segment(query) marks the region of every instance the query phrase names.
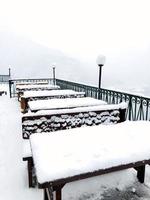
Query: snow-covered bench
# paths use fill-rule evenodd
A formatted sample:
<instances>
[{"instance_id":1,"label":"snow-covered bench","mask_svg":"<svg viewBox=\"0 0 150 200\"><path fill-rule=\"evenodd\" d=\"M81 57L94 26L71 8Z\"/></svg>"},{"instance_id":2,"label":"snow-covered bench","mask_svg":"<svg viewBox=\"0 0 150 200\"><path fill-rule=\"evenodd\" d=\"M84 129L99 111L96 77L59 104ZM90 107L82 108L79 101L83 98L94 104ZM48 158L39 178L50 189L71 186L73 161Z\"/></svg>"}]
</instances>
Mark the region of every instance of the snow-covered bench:
<instances>
[{"instance_id":1,"label":"snow-covered bench","mask_svg":"<svg viewBox=\"0 0 150 200\"><path fill-rule=\"evenodd\" d=\"M66 98L74 98L85 97L85 93L83 92L78 92L71 90L52 90L48 91L25 91L23 95L21 97L21 110L24 114L27 111L28 107L28 102L31 101L47 99Z\"/></svg>"},{"instance_id":2,"label":"snow-covered bench","mask_svg":"<svg viewBox=\"0 0 150 200\"><path fill-rule=\"evenodd\" d=\"M21 81L16 83L16 89L18 86L27 85L44 85L42 84L46 85L49 84L47 80L41 80L39 81L34 82L32 81L33 82L27 81Z\"/></svg>"},{"instance_id":3,"label":"snow-covered bench","mask_svg":"<svg viewBox=\"0 0 150 200\"><path fill-rule=\"evenodd\" d=\"M61 200L61 191L63 187L67 183L100 175L130 168L133 168L137 170L137 178L142 183L144 182L145 170L145 165L150 163L150 147L149 143L150 139L150 122L141 122L143 121L131 122L127 121L119 124L106 126L105 125L90 127L85 127L67 130L62 130L55 133L39 134L35 134L31 135L30 140L35 170L39 188L43 188L44 192L44 200ZM53 191L56 191L56 196L53 195Z\"/></svg>"},{"instance_id":4,"label":"snow-covered bench","mask_svg":"<svg viewBox=\"0 0 150 200\"><path fill-rule=\"evenodd\" d=\"M119 103L121 104L110 105L106 105L87 107L68 109L59 110L45 111L33 114L25 114L22 118L22 137L25 139L29 139L29 138L31 134L40 133L52 132L67 129L75 128L85 126L92 126L102 124L114 124L119 123L125 121L126 117L126 113L127 105L126 103ZM33 187L33 181L32 177L33 167L32 154L30 148L29 142L28 140L24 140L24 146L23 161L27 161L28 169L29 183L29 187Z\"/></svg>"},{"instance_id":5,"label":"snow-covered bench","mask_svg":"<svg viewBox=\"0 0 150 200\"><path fill-rule=\"evenodd\" d=\"M20 100L20 98L23 94L25 91L38 91L49 90L53 90L60 89L60 87L56 85L44 84L32 84L34 85L28 84L30 85L18 85L16 88L16 89L18 96L18 100Z\"/></svg>"},{"instance_id":6,"label":"snow-covered bench","mask_svg":"<svg viewBox=\"0 0 150 200\"><path fill-rule=\"evenodd\" d=\"M35 133L46 132L50 132L59 130L66 129L74 128L84 126L89 126L103 124L117 123L125 121L126 115L127 104L126 103L114 104L110 104L110 105L102 103L105 105L100 105L101 103L97 102L99 103L95 106L90 106L91 104L89 106L72 108L70 109L47 110L36 112L38 113L28 113L23 115L22 120L22 135L24 139L29 139L30 135Z\"/></svg>"}]
</instances>

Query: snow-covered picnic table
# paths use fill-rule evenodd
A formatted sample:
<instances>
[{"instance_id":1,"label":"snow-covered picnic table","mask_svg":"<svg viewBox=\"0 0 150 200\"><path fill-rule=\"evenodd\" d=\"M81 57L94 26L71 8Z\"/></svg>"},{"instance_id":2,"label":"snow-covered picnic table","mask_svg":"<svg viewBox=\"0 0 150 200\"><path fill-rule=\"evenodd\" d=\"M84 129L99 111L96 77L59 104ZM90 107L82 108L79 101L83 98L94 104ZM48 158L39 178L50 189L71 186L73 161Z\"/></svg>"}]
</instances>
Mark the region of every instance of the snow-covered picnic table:
<instances>
[{"instance_id":1,"label":"snow-covered picnic table","mask_svg":"<svg viewBox=\"0 0 150 200\"><path fill-rule=\"evenodd\" d=\"M81 95L84 96L85 94L85 92L77 92L73 90L51 90L49 91L25 91L22 97L23 98L27 98L42 97L51 97L55 96L53 97L57 96L55 97L60 96L72 96L70 95L75 96Z\"/></svg>"},{"instance_id":2,"label":"snow-covered picnic table","mask_svg":"<svg viewBox=\"0 0 150 200\"><path fill-rule=\"evenodd\" d=\"M45 84L35 84L31 85L18 85L16 88L16 90L21 91L38 90L42 90L47 89L48 90L57 89L61 88L57 85L52 85L48 84L44 85Z\"/></svg>"},{"instance_id":3,"label":"snow-covered picnic table","mask_svg":"<svg viewBox=\"0 0 150 200\"><path fill-rule=\"evenodd\" d=\"M33 82L28 81L24 81L18 82L16 83L16 87L23 85L33 85L44 84L48 84L48 81L46 80L42 80L44 81L34 81L36 82L32 81Z\"/></svg>"},{"instance_id":4,"label":"snow-covered picnic table","mask_svg":"<svg viewBox=\"0 0 150 200\"><path fill-rule=\"evenodd\" d=\"M99 100L89 97L84 97L82 98L74 98L58 99L42 100L32 101L28 102L29 109L34 112L38 111L39 110L46 110L59 109L63 109L79 107L93 106L100 105L106 105L107 103L105 101Z\"/></svg>"},{"instance_id":5,"label":"snow-covered picnic table","mask_svg":"<svg viewBox=\"0 0 150 200\"><path fill-rule=\"evenodd\" d=\"M22 120L22 135L24 139L29 139L31 134L34 134L39 133L43 134L47 132L52 132L53 134L56 130L57 131L85 126L95 126L101 124L113 124L120 123L126 120L126 116L127 104L123 102L119 104L109 105L103 105L73 108L64 109L48 110L44 110L38 111L35 113L30 112L26 114L23 115ZM23 161L27 161L28 169L28 175L29 187L35 187L34 175L32 172L34 167L33 166L32 154L28 140L24 140L23 149Z\"/></svg>"},{"instance_id":6,"label":"snow-covered picnic table","mask_svg":"<svg viewBox=\"0 0 150 200\"><path fill-rule=\"evenodd\" d=\"M85 92L78 92L71 90L48 90L43 91L25 91L24 93L21 97L21 110L22 112L26 112L28 108L28 102L31 101L44 99L63 98L70 98L83 97L85 96Z\"/></svg>"},{"instance_id":7,"label":"snow-covered picnic table","mask_svg":"<svg viewBox=\"0 0 150 200\"><path fill-rule=\"evenodd\" d=\"M85 127L67 130L62 130L55 133L38 134L34 134L30 136L30 141L32 152L38 183L43 185L43 187L60 185L65 183L84 178L90 177L94 174L96 175L110 172L111 170L115 171L131 167L140 167L146 164L150 164L150 122L146 122L142 121L132 122L127 121L119 124L106 126L102 125L90 127ZM138 177L142 183L144 174L144 173L140 171Z\"/></svg>"}]
</instances>

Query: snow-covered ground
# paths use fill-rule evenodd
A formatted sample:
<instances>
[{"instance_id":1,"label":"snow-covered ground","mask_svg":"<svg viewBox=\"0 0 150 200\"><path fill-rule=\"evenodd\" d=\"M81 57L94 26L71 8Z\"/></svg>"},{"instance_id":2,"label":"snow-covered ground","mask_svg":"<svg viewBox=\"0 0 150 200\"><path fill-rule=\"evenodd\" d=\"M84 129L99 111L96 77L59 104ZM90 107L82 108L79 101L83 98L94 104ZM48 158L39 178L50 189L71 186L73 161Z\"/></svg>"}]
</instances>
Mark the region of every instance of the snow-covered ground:
<instances>
[{"instance_id":1,"label":"snow-covered ground","mask_svg":"<svg viewBox=\"0 0 150 200\"><path fill-rule=\"evenodd\" d=\"M10 99L9 96L0 96L0 180L1 184L0 191L0 200L18 200L16 199L25 200L32 200L34 199L39 200L43 200L43 194L41 190L28 188L27 172L26 163L22 161L22 148L21 119L21 115L20 111L19 104L16 99ZM146 200L150 199L150 167L147 165L146 172L146 178L144 184L140 184L137 180L136 175L136 171L132 169L126 170L92 178L80 181L77 181L66 185L63 190L63 200L128 200ZM2 87L6 88L6 85Z\"/></svg>"}]
</instances>

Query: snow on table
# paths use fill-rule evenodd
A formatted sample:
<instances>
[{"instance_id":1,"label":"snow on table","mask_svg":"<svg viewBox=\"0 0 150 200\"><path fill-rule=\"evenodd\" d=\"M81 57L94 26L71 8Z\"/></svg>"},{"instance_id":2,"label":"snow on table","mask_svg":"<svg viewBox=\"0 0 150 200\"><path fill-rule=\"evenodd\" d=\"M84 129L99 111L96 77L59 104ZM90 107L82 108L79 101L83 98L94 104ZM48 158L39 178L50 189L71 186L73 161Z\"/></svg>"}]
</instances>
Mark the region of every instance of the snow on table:
<instances>
[{"instance_id":1,"label":"snow on table","mask_svg":"<svg viewBox=\"0 0 150 200\"><path fill-rule=\"evenodd\" d=\"M123 103L115 104L106 104L93 106L89 106L81 107L61 109L47 110L40 110L35 113L31 112L29 112L25 114L23 114L23 117L35 116L44 115L42 116L47 115L61 114L78 113L88 112L92 111L90 112L99 111L108 111L112 110L127 109L128 104L125 102L121 102Z\"/></svg>"},{"instance_id":2,"label":"snow on table","mask_svg":"<svg viewBox=\"0 0 150 200\"><path fill-rule=\"evenodd\" d=\"M23 96L22 94L23 99L24 98L37 97L39 97L50 96L48 97L52 96L56 96L69 95L67 96L72 95L85 95L85 92L78 92L71 90L51 90L49 91L25 91Z\"/></svg>"},{"instance_id":3,"label":"snow on table","mask_svg":"<svg viewBox=\"0 0 150 200\"><path fill-rule=\"evenodd\" d=\"M33 82L32 80L32 82L26 81L22 81L18 83L16 83L16 88L17 86L26 85L33 85L44 84L48 84L48 81L37 81Z\"/></svg>"},{"instance_id":4,"label":"snow on table","mask_svg":"<svg viewBox=\"0 0 150 200\"><path fill-rule=\"evenodd\" d=\"M37 89L41 88L54 89L59 89L60 87L56 85L49 85L51 84L46 85L40 84L42 85L38 84L39 85L32 84L34 85L19 85L15 88L18 90L26 90Z\"/></svg>"},{"instance_id":5,"label":"snow on table","mask_svg":"<svg viewBox=\"0 0 150 200\"><path fill-rule=\"evenodd\" d=\"M39 100L33 101L28 102L28 105L31 111L44 110L58 109L79 107L93 106L100 105L106 105L107 103L105 101L99 100L89 97L84 97L82 98L74 98L58 99L43 100Z\"/></svg>"},{"instance_id":6,"label":"snow on table","mask_svg":"<svg viewBox=\"0 0 150 200\"><path fill-rule=\"evenodd\" d=\"M131 122L127 121L119 124L106 126L104 125L89 127L85 127L73 129L58 131L54 133L38 134L34 134L30 136L30 141L38 182L41 183L48 182L67 177L88 172L92 172L99 169L104 169L120 165L132 163L146 159L150 159L150 122L143 121Z\"/></svg>"}]
</instances>

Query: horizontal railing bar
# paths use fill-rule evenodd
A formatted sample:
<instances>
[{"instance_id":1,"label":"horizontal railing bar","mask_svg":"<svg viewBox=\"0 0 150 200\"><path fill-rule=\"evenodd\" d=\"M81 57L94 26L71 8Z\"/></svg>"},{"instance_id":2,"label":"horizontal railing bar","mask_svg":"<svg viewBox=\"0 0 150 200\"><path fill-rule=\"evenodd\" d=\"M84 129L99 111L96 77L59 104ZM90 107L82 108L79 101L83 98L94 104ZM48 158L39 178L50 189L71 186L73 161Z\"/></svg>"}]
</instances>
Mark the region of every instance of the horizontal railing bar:
<instances>
[{"instance_id":1,"label":"horizontal railing bar","mask_svg":"<svg viewBox=\"0 0 150 200\"><path fill-rule=\"evenodd\" d=\"M143 98L145 100L150 100L150 98L142 96L130 94L131 93L122 92L113 90L105 89L104 88L98 89L97 87L93 86L86 85L84 84L76 83L69 81L62 80L60 79L56 79L56 81L60 81L65 82L72 85L73 84L77 86L88 87L93 89L100 90L103 92L104 91L109 92L116 93L116 96L118 94L122 95L131 96L135 98Z\"/></svg>"},{"instance_id":2,"label":"horizontal railing bar","mask_svg":"<svg viewBox=\"0 0 150 200\"><path fill-rule=\"evenodd\" d=\"M64 88L71 89L82 91L81 90L85 92L86 96L97 98L105 101L110 104L116 104L121 102L124 101L128 103L127 115L126 116L128 120L150 120L150 98L142 96L140 96L124 92L117 91L101 88L100 89L96 87L78 83L70 82L72 81L67 81L59 79L56 79L56 84L60 86L63 90Z\"/></svg>"}]
</instances>

